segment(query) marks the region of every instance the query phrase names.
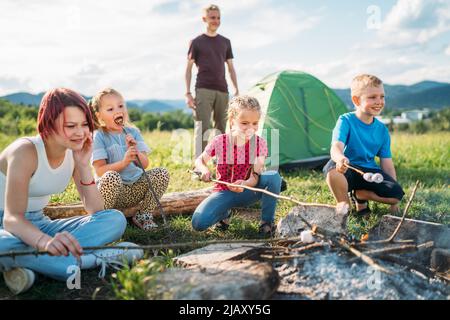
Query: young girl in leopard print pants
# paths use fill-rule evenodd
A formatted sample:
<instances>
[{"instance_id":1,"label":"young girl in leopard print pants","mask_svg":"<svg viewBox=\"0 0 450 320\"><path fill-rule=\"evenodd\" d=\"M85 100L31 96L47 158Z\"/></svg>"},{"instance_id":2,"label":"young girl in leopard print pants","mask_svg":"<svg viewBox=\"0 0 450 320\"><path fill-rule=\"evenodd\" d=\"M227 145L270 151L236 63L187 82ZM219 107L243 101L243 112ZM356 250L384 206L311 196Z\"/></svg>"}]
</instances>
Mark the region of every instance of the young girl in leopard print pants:
<instances>
[{"instance_id":1,"label":"young girl in leopard print pants","mask_svg":"<svg viewBox=\"0 0 450 320\"><path fill-rule=\"evenodd\" d=\"M139 227L147 231L157 227L151 213L158 205L152 193L142 170L138 165L138 157L145 169L150 164L147 155L151 150L145 143L138 129L130 124L127 109L122 95L114 89L108 88L97 93L90 102L97 128L94 134L94 146L92 162L96 174L98 187L104 199L105 208L114 208L124 210L128 208L138 207L138 211L133 217L133 222ZM146 172L159 200L166 190L169 182L169 172L164 168L154 168ZM126 130L120 125L115 122L125 123Z\"/></svg>"}]
</instances>

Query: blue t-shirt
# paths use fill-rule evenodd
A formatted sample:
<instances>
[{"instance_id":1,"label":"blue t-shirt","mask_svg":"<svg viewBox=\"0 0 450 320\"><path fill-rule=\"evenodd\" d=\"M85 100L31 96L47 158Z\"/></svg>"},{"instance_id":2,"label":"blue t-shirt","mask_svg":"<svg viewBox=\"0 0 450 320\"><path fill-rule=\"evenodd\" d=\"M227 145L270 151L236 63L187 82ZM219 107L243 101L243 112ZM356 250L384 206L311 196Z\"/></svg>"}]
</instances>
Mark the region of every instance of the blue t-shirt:
<instances>
[{"instance_id":1,"label":"blue t-shirt","mask_svg":"<svg viewBox=\"0 0 450 320\"><path fill-rule=\"evenodd\" d=\"M345 144L344 154L349 160L351 164L367 168L379 168L375 161L375 156L382 158L391 158L390 141L390 136L387 128L382 122L375 118L371 124L367 124L358 119L354 111L340 116L333 131L332 142L339 141Z\"/></svg>"},{"instance_id":2,"label":"blue t-shirt","mask_svg":"<svg viewBox=\"0 0 450 320\"><path fill-rule=\"evenodd\" d=\"M92 163L97 160L105 159L107 164L111 164L122 160L127 150L126 142L124 133L109 133L102 130L97 130L94 132L93 145ZM126 184L131 184L137 181L143 173L141 169L133 162L132 162L123 170L118 173L121 175L122 181ZM138 151L150 153L151 149L146 145L138 129L133 127L126 127L127 133L132 135L136 141ZM96 176L96 180L100 177Z\"/></svg>"}]
</instances>

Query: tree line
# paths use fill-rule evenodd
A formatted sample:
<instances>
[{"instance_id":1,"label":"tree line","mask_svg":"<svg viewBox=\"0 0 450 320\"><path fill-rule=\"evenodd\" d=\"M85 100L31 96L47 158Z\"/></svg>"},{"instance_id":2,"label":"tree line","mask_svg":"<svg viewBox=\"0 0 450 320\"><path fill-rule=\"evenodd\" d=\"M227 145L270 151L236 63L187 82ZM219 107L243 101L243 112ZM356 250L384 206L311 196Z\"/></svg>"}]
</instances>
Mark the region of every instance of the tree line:
<instances>
[{"instance_id":1,"label":"tree line","mask_svg":"<svg viewBox=\"0 0 450 320\"><path fill-rule=\"evenodd\" d=\"M26 135L32 135L36 133L36 121L39 107L32 105L16 104L0 99L0 132L7 135L19 136ZM191 114L186 113L181 110L161 113L147 112L130 107L129 112L130 120L142 131L151 131L155 130L170 131L180 128L187 129L194 127L194 122ZM450 107L437 111L433 111L427 119L407 124L389 125L390 131L399 131L410 132L419 134L431 131L450 131Z\"/></svg>"},{"instance_id":2,"label":"tree line","mask_svg":"<svg viewBox=\"0 0 450 320\"><path fill-rule=\"evenodd\" d=\"M33 105L15 104L8 101L0 99L0 132L9 135L19 136L24 135L32 135L36 133L36 121L38 113L38 107ZM182 128L186 129L193 128L194 124L191 114L188 114L180 110L162 113L144 112L138 109L132 108L128 110L130 119L140 130L145 131L159 130L164 131L171 131L178 128Z\"/></svg>"}]
</instances>

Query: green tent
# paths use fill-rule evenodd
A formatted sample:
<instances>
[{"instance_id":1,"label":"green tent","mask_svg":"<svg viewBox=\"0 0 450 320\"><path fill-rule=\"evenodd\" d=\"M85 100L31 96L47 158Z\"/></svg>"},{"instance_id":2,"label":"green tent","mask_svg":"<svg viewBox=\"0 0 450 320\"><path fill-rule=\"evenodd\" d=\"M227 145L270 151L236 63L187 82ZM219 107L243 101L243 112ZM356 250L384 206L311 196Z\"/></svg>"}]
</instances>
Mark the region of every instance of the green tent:
<instances>
[{"instance_id":1,"label":"green tent","mask_svg":"<svg viewBox=\"0 0 450 320\"><path fill-rule=\"evenodd\" d=\"M329 159L329 155L332 131L340 114L349 111L343 101L328 87L318 79L307 73L296 71L282 71L267 76L250 89L248 94L258 99L263 110L263 118L259 134L267 139L269 150L268 167L304 167L311 168L321 166Z\"/></svg>"}]
</instances>

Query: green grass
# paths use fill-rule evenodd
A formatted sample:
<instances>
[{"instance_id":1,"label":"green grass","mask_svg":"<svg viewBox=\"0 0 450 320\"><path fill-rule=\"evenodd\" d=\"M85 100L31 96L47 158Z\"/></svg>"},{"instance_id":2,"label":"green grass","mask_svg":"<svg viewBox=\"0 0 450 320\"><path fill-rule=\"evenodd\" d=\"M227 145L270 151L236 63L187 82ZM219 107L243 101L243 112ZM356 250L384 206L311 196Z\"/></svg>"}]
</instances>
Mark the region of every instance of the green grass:
<instances>
[{"instance_id":1,"label":"green grass","mask_svg":"<svg viewBox=\"0 0 450 320\"><path fill-rule=\"evenodd\" d=\"M392 151L399 181L405 190L406 195L400 206L405 206L416 180L421 181L414 200L409 212L408 217L446 224L450 224L450 160L450 132L419 134L396 133L392 135ZM95 293L97 298L107 299L120 297L128 299L141 295L140 288L131 286L129 291L111 286L111 278L105 283L96 277L96 271L84 272L81 290L68 290L63 283L56 282L42 277L30 291L17 298L52 299L92 298ZM168 192L182 191L203 188L207 186L203 183L191 180L186 170L191 168L191 161L174 161L172 153L177 144L170 132L154 132L144 134L144 138L153 151L150 156L150 167L164 166L170 171L171 177ZM253 238L257 236L258 220L239 217L239 212L234 210L231 228L225 232L210 231L198 232L192 230L189 216L178 216L170 218L168 222L172 238L179 242L196 240L235 239ZM328 189L321 171L300 170L281 173L288 183L288 190L283 194L295 197L301 201L333 204L334 200ZM389 213L387 205L371 203L374 213L367 219L350 217L347 231L356 236L362 235L379 222L382 216ZM146 233L130 225L125 232L123 240L142 244L167 243L170 239L166 230L160 229L156 232ZM78 201L78 195L72 183L65 192L51 197L51 202L68 203ZM279 219L287 214L294 206L292 202L280 201L277 208L276 218ZM143 271L142 275L135 275L126 269L119 283L130 285L130 278L148 275ZM15 137L0 136L0 151ZM10 293L5 289L0 280L0 298L11 298ZM174 254L182 253L186 250L174 250ZM161 226L163 221L157 221ZM131 294L136 291L136 295Z\"/></svg>"}]
</instances>

